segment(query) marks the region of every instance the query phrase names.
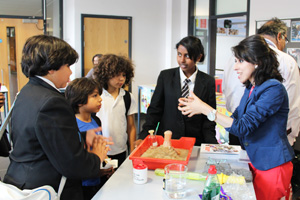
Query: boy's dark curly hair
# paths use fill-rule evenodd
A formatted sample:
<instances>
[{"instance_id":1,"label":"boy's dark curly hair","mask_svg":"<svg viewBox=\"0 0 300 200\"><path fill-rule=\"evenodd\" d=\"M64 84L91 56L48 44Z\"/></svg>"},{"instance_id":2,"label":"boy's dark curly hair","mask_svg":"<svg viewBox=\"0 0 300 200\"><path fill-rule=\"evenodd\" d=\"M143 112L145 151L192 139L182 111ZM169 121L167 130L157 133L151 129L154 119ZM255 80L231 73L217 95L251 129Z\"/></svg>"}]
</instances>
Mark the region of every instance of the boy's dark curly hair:
<instances>
[{"instance_id":1,"label":"boy's dark curly hair","mask_svg":"<svg viewBox=\"0 0 300 200\"><path fill-rule=\"evenodd\" d=\"M124 87L129 84L131 80L134 76L134 70L133 66L132 61L127 58L123 56L119 56L112 54L107 54L102 56L99 64L95 67L93 75L95 80L100 84L100 86L107 90L108 88L108 84L107 84L109 80L110 79L120 74L120 73L124 73L126 74L126 78L125 83L122 87Z\"/></svg>"}]
</instances>

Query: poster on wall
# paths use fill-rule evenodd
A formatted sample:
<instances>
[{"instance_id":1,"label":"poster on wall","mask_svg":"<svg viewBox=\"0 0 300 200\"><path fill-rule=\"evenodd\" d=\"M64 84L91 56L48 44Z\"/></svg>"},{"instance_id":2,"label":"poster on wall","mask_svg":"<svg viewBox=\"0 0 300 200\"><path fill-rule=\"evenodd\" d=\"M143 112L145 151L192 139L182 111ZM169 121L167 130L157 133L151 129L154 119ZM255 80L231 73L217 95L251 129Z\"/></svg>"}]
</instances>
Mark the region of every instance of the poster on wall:
<instances>
[{"instance_id":1,"label":"poster on wall","mask_svg":"<svg viewBox=\"0 0 300 200\"><path fill-rule=\"evenodd\" d=\"M140 112L143 113L147 113L147 110L150 104L151 99L154 92L155 86L156 85L146 85L142 86L139 86L140 92Z\"/></svg>"},{"instance_id":2,"label":"poster on wall","mask_svg":"<svg viewBox=\"0 0 300 200\"><path fill-rule=\"evenodd\" d=\"M291 26L291 42L300 42L300 21L292 21Z\"/></svg>"},{"instance_id":3,"label":"poster on wall","mask_svg":"<svg viewBox=\"0 0 300 200\"><path fill-rule=\"evenodd\" d=\"M299 67L300 65L300 48L287 48L287 53L293 57L296 61Z\"/></svg>"},{"instance_id":4,"label":"poster on wall","mask_svg":"<svg viewBox=\"0 0 300 200\"><path fill-rule=\"evenodd\" d=\"M217 22L217 35L220 36L234 36L245 37L246 35L246 27L245 29L246 24L246 20L243 18L227 18L225 19L218 19Z\"/></svg>"},{"instance_id":5,"label":"poster on wall","mask_svg":"<svg viewBox=\"0 0 300 200\"><path fill-rule=\"evenodd\" d=\"M195 28L198 29L207 29L208 27L208 18L199 17L195 17Z\"/></svg>"}]
</instances>

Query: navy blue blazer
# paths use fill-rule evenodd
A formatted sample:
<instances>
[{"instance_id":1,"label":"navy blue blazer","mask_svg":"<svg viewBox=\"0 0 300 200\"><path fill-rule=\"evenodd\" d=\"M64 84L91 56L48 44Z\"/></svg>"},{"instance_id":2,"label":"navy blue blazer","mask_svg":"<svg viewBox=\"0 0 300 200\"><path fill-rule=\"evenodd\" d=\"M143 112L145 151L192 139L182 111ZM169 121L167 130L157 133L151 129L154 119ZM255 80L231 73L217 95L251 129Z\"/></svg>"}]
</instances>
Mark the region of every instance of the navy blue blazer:
<instances>
[{"instance_id":1,"label":"navy blue blazer","mask_svg":"<svg viewBox=\"0 0 300 200\"><path fill-rule=\"evenodd\" d=\"M172 130L172 139L178 139L182 137L195 137L196 141L195 145L201 145L201 143L217 143L215 136L215 127L216 123L209 121L205 115L196 115L190 118L183 116L181 112L178 109L178 100L181 96L181 89L179 67L161 71L157 81L157 84L149 107L147 111L146 121L139 136L140 139L144 139L148 134L148 130L155 129L158 122L160 122L160 124L157 135L163 135L165 130ZM198 70L195 81L194 91L195 95L214 108L216 108L215 82L214 78Z\"/></svg>"},{"instance_id":2,"label":"navy blue blazer","mask_svg":"<svg viewBox=\"0 0 300 200\"><path fill-rule=\"evenodd\" d=\"M292 160L294 156L293 150L288 141L286 133L286 128L289 109L288 98L286 90L280 82L274 79L270 79L253 89L252 94L248 98L251 86L246 89L239 105L231 117L234 119L231 127L225 129L229 132L239 137L241 144L246 150L249 157L254 167L260 170L267 170L278 166Z\"/></svg>"}]
</instances>

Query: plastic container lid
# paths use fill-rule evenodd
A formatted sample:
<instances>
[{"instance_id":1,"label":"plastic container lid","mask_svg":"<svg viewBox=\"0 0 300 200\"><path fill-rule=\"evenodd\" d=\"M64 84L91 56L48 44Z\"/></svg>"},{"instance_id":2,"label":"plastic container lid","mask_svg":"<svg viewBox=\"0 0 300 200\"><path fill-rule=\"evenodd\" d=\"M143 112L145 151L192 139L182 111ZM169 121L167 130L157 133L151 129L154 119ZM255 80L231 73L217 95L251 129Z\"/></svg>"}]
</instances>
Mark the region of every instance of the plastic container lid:
<instances>
[{"instance_id":1,"label":"plastic container lid","mask_svg":"<svg viewBox=\"0 0 300 200\"><path fill-rule=\"evenodd\" d=\"M142 162L144 161L138 160L134 160L133 164L133 168L136 169L140 170L148 168L147 167L147 165Z\"/></svg>"},{"instance_id":2,"label":"plastic container lid","mask_svg":"<svg viewBox=\"0 0 300 200\"><path fill-rule=\"evenodd\" d=\"M136 164L138 165L134 165L134 169L140 169L138 170L145 169L147 168L147 165L143 164Z\"/></svg>"},{"instance_id":3,"label":"plastic container lid","mask_svg":"<svg viewBox=\"0 0 300 200\"><path fill-rule=\"evenodd\" d=\"M210 165L210 169L209 167L208 172L210 174L216 174L217 172L216 166L214 165Z\"/></svg>"}]
</instances>

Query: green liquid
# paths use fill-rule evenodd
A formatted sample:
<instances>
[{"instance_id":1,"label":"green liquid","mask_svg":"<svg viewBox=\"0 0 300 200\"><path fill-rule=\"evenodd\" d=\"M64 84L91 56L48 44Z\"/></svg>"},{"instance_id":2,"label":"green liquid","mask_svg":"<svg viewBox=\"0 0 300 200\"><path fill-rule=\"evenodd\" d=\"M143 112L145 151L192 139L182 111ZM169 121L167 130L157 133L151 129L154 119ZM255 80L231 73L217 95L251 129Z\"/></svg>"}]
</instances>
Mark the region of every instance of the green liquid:
<instances>
[{"instance_id":1,"label":"green liquid","mask_svg":"<svg viewBox=\"0 0 300 200\"><path fill-rule=\"evenodd\" d=\"M220 186L215 184L216 183L211 183L209 186L204 188L202 196L202 200L219 200L220 192Z\"/></svg>"}]
</instances>

